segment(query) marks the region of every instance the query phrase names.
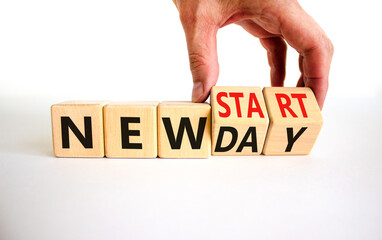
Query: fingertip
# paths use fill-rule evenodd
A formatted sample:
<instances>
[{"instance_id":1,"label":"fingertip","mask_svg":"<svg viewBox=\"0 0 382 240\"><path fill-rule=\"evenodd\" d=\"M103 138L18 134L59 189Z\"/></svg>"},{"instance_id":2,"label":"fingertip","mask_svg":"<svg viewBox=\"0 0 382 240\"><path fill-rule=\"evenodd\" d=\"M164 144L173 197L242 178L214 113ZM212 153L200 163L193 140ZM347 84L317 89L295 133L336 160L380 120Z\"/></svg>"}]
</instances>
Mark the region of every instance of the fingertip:
<instances>
[{"instance_id":1,"label":"fingertip","mask_svg":"<svg viewBox=\"0 0 382 240\"><path fill-rule=\"evenodd\" d=\"M304 81L303 76L301 76L298 81L296 85L296 87L304 87Z\"/></svg>"},{"instance_id":2,"label":"fingertip","mask_svg":"<svg viewBox=\"0 0 382 240\"><path fill-rule=\"evenodd\" d=\"M316 95L317 102L319 106L320 110L322 110L324 105L325 100L325 96L321 96L321 95L318 96Z\"/></svg>"},{"instance_id":3,"label":"fingertip","mask_svg":"<svg viewBox=\"0 0 382 240\"><path fill-rule=\"evenodd\" d=\"M201 103L205 102L208 98L210 94L211 89L214 84L211 87L208 83L206 86L203 82L194 82L194 84L192 94L192 102L197 103Z\"/></svg>"},{"instance_id":4,"label":"fingertip","mask_svg":"<svg viewBox=\"0 0 382 240\"><path fill-rule=\"evenodd\" d=\"M193 86L192 95L192 102L196 103L201 102L201 98L202 99L204 94L204 90L203 83L201 82L194 82Z\"/></svg>"},{"instance_id":5,"label":"fingertip","mask_svg":"<svg viewBox=\"0 0 382 240\"><path fill-rule=\"evenodd\" d=\"M311 86L306 86L311 88L316 98L316 100L320 108L321 111L323 108L326 97L327 91L329 89L318 86L314 86L315 85Z\"/></svg>"}]
</instances>

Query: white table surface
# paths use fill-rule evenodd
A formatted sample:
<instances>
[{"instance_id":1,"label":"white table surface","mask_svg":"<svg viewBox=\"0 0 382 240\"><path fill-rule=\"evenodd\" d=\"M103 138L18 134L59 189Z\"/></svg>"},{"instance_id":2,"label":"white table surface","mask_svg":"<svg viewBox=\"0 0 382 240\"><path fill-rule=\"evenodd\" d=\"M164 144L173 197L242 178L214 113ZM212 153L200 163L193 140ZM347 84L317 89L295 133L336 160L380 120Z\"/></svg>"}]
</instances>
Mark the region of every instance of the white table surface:
<instances>
[{"instance_id":1,"label":"white table surface","mask_svg":"<svg viewBox=\"0 0 382 240\"><path fill-rule=\"evenodd\" d=\"M56 103L49 99L21 97L2 97L0 104L0 240L121 239L369 239L382 239L382 101L374 99L353 100L349 99L328 99L323 113L324 127L310 156L212 157L208 159L93 159L55 158L52 152L50 114L50 105Z\"/></svg>"}]
</instances>

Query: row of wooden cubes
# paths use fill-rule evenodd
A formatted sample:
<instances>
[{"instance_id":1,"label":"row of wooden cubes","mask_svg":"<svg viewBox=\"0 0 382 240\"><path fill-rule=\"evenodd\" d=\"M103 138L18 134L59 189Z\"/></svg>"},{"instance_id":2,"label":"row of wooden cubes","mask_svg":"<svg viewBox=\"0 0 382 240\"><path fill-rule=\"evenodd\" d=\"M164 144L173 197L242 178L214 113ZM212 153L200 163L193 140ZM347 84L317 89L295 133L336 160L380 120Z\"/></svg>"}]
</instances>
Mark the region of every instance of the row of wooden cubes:
<instances>
[{"instance_id":1,"label":"row of wooden cubes","mask_svg":"<svg viewBox=\"0 0 382 240\"><path fill-rule=\"evenodd\" d=\"M207 103L175 102L135 102L73 101L56 104L51 107L54 152L57 157L95 157L128 158L154 158L158 156L164 158L206 158L211 155L258 155L262 153L266 155L296 155L309 154L319 134L322 124L322 117L313 93L310 88L288 88L274 87L264 88L262 92L259 87L213 87L211 93L211 105Z\"/></svg>"}]
</instances>

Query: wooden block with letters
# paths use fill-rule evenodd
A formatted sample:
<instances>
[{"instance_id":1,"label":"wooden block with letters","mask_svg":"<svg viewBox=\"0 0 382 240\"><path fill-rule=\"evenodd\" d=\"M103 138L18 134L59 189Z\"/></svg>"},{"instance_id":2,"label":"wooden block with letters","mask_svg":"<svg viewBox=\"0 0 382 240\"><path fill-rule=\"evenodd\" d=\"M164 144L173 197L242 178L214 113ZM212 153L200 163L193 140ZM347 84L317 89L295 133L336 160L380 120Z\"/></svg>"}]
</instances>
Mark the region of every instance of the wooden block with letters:
<instances>
[{"instance_id":1,"label":"wooden block with letters","mask_svg":"<svg viewBox=\"0 0 382 240\"><path fill-rule=\"evenodd\" d=\"M263 92L269 115L270 121L268 132L263 150L264 155L305 155L310 153L318 136L323 123L323 119L315 97L311 89L306 87L282 88L284 87L265 87Z\"/></svg>"},{"instance_id":2,"label":"wooden block with letters","mask_svg":"<svg viewBox=\"0 0 382 240\"><path fill-rule=\"evenodd\" d=\"M52 130L54 154L58 157L104 157L104 151L103 120L103 105L107 103L106 101L69 101L57 104L51 106Z\"/></svg>"},{"instance_id":3,"label":"wooden block with letters","mask_svg":"<svg viewBox=\"0 0 382 240\"><path fill-rule=\"evenodd\" d=\"M113 102L104 106L104 120L105 142L105 153L106 157L115 158L157 158L157 108L158 102Z\"/></svg>"},{"instance_id":4,"label":"wooden block with letters","mask_svg":"<svg viewBox=\"0 0 382 240\"><path fill-rule=\"evenodd\" d=\"M175 102L163 102L158 105L158 155L162 158L208 158L211 154L211 106L207 103Z\"/></svg>"},{"instance_id":5,"label":"wooden block with letters","mask_svg":"<svg viewBox=\"0 0 382 240\"><path fill-rule=\"evenodd\" d=\"M269 121L267 112L261 88L257 87L213 87L211 93L212 119L212 155L259 155L262 151L264 141Z\"/></svg>"}]
</instances>

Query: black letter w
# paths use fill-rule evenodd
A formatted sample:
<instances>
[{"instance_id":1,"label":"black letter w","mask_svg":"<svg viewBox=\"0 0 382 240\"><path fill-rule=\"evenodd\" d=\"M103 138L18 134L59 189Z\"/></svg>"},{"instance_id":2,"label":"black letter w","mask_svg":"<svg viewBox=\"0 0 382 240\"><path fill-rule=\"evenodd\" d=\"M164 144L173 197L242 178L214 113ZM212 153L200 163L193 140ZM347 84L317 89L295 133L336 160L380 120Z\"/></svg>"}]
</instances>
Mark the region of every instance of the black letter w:
<instances>
[{"instance_id":1,"label":"black letter w","mask_svg":"<svg viewBox=\"0 0 382 240\"><path fill-rule=\"evenodd\" d=\"M175 137L170 119L171 118L162 118L163 123L172 149L180 149L182 144L183 136L185 129L187 132L188 136L192 149L200 149L201 147L202 140L205 127L207 119L206 117L201 117L199 121L199 124L196 139L191 125L190 119L188 118L181 118L177 135L176 139Z\"/></svg>"}]
</instances>

